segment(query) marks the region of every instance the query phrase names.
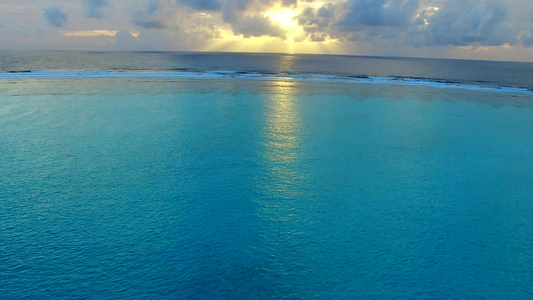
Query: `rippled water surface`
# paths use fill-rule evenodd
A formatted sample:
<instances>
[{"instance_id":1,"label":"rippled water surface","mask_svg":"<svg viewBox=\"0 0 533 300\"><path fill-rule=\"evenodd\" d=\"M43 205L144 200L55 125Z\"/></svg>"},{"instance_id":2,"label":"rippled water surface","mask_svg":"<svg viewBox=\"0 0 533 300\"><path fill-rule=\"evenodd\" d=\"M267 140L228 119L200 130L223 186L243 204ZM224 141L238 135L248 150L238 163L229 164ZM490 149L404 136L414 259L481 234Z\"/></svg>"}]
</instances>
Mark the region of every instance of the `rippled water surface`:
<instances>
[{"instance_id":1,"label":"rippled water surface","mask_svg":"<svg viewBox=\"0 0 533 300\"><path fill-rule=\"evenodd\" d=\"M206 80L78 79L7 80L0 83L0 293L2 299L31 298L150 299L203 298L207 299L294 298L365 298L388 299L406 298L533 299L533 134L533 96L407 87L330 84L283 81L264 82L226 79Z\"/></svg>"}]
</instances>

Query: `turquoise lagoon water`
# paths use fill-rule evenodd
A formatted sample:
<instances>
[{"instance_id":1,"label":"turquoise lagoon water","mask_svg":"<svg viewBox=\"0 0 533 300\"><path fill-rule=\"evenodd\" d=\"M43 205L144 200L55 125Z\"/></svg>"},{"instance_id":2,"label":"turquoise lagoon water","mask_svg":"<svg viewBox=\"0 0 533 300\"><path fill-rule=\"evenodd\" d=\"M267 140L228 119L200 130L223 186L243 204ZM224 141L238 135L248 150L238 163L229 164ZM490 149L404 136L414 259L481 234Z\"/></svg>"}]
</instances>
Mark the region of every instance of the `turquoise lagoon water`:
<instances>
[{"instance_id":1,"label":"turquoise lagoon water","mask_svg":"<svg viewBox=\"0 0 533 300\"><path fill-rule=\"evenodd\" d=\"M0 294L2 299L34 298L141 299L201 298L206 299L343 298L403 299L407 298L470 299L532 299L533 291L533 97L529 95L405 86L302 82L287 79L264 81L226 78L214 79L46 79L0 80Z\"/></svg>"}]
</instances>

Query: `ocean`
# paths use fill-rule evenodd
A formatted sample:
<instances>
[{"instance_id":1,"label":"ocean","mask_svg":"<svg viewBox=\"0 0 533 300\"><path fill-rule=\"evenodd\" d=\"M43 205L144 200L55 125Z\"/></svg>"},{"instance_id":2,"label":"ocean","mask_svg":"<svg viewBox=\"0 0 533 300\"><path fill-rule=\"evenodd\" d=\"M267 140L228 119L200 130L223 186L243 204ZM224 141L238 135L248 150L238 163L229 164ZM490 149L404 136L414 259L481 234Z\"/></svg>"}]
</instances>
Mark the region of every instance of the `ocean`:
<instances>
[{"instance_id":1,"label":"ocean","mask_svg":"<svg viewBox=\"0 0 533 300\"><path fill-rule=\"evenodd\" d=\"M533 299L533 63L523 63L403 58L309 55L147 52L2 51L0 59L0 298L7 299L387 299Z\"/></svg>"}]
</instances>

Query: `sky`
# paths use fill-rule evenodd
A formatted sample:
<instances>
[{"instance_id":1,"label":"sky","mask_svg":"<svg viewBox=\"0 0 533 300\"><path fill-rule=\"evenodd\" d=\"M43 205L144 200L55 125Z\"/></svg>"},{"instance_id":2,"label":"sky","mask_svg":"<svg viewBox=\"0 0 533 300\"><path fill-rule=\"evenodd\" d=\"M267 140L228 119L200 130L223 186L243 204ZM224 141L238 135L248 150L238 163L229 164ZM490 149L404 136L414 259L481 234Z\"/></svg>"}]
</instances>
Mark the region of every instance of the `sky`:
<instances>
[{"instance_id":1,"label":"sky","mask_svg":"<svg viewBox=\"0 0 533 300\"><path fill-rule=\"evenodd\" d=\"M533 0L0 0L0 49L87 50L112 50L254 52L305 53L454 58L517 61L533 61Z\"/></svg>"}]
</instances>

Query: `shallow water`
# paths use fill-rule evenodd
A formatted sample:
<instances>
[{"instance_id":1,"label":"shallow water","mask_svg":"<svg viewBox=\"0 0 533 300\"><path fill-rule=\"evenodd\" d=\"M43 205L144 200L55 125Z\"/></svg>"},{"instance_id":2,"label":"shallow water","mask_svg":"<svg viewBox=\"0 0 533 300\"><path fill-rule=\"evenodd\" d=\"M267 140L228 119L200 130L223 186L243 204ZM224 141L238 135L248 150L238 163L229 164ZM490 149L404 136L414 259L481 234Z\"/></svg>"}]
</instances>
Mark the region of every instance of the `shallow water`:
<instances>
[{"instance_id":1,"label":"shallow water","mask_svg":"<svg viewBox=\"0 0 533 300\"><path fill-rule=\"evenodd\" d=\"M13 80L0 82L0 208L0 294L5 298L92 298L96 299L255 298L466 298L525 299L533 297L533 175L532 96L408 87L224 79L212 80L99 79Z\"/></svg>"}]
</instances>

